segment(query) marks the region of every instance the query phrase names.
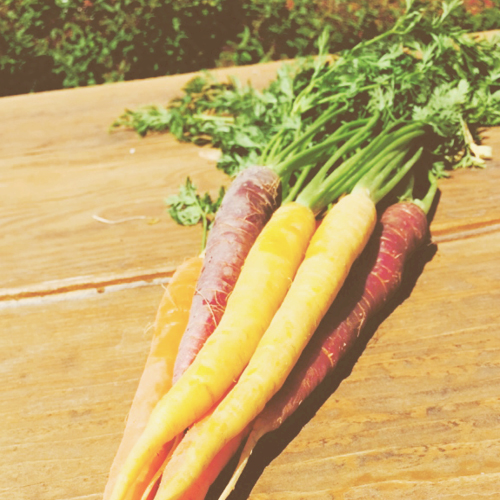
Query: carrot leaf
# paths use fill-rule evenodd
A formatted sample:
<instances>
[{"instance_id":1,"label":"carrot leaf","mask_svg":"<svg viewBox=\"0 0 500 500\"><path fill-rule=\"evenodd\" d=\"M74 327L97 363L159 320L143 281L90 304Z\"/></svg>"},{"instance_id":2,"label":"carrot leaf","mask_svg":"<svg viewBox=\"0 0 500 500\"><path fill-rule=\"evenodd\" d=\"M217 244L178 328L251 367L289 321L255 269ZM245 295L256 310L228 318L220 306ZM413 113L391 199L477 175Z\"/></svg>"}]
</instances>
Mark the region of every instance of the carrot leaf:
<instances>
[{"instance_id":1,"label":"carrot leaf","mask_svg":"<svg viewBox=\"0 0 500 500\"><path fill-rule=\"evenodd\" d=\"M213 222L214 216L222 201L225 191L223 187L220 188L217 199L213 201L209 193L205 193L204 195L200 195L189 177L188 177L185 184L180 187L178 194L169 196L166 200L170 216L180 225L189 226L195 225L201 223L203 228L202 251L205 247L207 234Z\"/></svg>"}]
</instances>

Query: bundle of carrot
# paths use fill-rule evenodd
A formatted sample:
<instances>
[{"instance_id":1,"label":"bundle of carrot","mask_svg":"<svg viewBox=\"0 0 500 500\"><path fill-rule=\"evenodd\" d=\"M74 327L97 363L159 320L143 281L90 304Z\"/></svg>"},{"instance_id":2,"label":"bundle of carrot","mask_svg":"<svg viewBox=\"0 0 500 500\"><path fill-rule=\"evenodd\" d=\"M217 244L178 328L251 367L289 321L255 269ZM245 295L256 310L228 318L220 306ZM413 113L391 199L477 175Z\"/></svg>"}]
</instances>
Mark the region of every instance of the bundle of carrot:
<instances>
[{"instance_id":1,"label":"bundle of carrot","mask_svg":"<svg viewBox=\"0 0 500 500\"><path fill-rule=\"evenodd\" d=\"M307 79L300 75L301 84L286 113L300 124L292 128L286 120L275 126L274 135L261 147L262 166L246 169L233 181L217 214L207 242L203 268L197 283L188 319L185 307L177 329L184 331L174 368L171 354L164 372L150 377L149 384L165 378L160 391L148 397L151 403L134 431L124 437L123 452L118 454L104 498L114 500L203 499L208 486L249 433L239 467L227 491L232 488L258 438L281 423L298 405L354 341L369 314L381 307L397 287L404 259L426 234L426 212L436 190L435 176L442 176L445 164L479 164L467 124L493 124L497 120L499 51L472 44L455 33L444 34L447 16L456 2L446 5L441 18L433 21L433 39L426 44L415 41L422 36L422 12L410 10L389 33L353 49L331 64L316 62ZM416 168L420 175L433 171L428 195L420 202L395 204L381 218L382 233L375 232L377 203L393 194ZM341 298L350 295L350 282L343 286L353 265L372 236L376 250L366 250L365 256L378 253L375 265L364 278L351 278L364 283L365 294L348 312ZM176 333L170 352L177 351L179 341ZM385 287L379 285L383 271ZM192 291L180 295L193 297Z\"/></svg>"},{"instance_id":2,"label":"bundle of carrot","mask_svg":"<svg viewBox=\"0 0 500 500\"><path fill-rule=\"evenodd\" d=\"M365 246L375 225L377 202L396 186L418 159L421 151L414 147L414 141L426 131L421 125L398 126L391 126L376 140L356 153L360 169L355 162L345 161L328 175L332 162L327 161L312 180L321 187L310 196L304 189L297 202L286 203L277 209L257 237L248 254L219 323L187 369L156 405L144 430L126 460L114 486L110 499L142 498L157 470L157 459L167 447L175 448L162 467L162 478L155 498L178 498L187 491L226 443L243 431L280 387L345 280L350 268ZM350 192L330 209L316 232L315 213L321 212L341 194ZM379 120L377 115L362 130L371 130Z\"/></svg>"},{"instance_id":3,"label":"bundle of carrot","mask_svg":"<svg viewBox=\"0 0 500 500\"><path fill-rule=\"evenodd\" d=\"M223 329L224 324L221 320L230 294L232 300L237 302L236 296L246 297L251 289L254 299L253 310L259 306L262 295L271 287L276 287L279 291L275 299L269 302L268 315L269 320L274 314L303 255L308 238L315 226L314 215L303 217L303 221L294 221L296 210L285 210L273 218L293 226L277 230L286 235L295 253L291 253L289 261L284 263L282 274L278 279L275 263L268 259L264 266L258 265L259 273L247 272L247 278L239 278L243 263L250 260L249 251L258 245L256 239L279 204L283 178L298 168L311 168L311 163L342 143L342 150L345 154L366 139L376 120L361 119L355 122L341 125L322 143L304 151L302 147L306 137L312 137L317 129L324 125L326 121L323 116L287 147L286 161L277 162L271 167L251 167L241 173L231 185L218 211L204 251L204 263L196 287L182 339L179 345L172 376L175 386L167 393L170 398L182 386L183 374L198 356L198 352L216 328ZM158 478L162 463L176 443L173 438L163 442L142 476L126 487L132 496L149 494L150 487ZM234 379L246 365L258 339L256 336L248 348L243 345L238 349L247 356L241 356L239 372L230 375L229 379ZM118 477L114 472L123 461L124 454L120 451L106 490L107 499ZM199 418L216 402L210 399L208 403L197 397L201 406L195 413L194 420ZM231 330L241 318L240 313L236 311L232 320L227 314L223 317ZM174 437L195 420L182 422ZM338 115L342 108L328 111L328 118ZM269 245L281 240L283 236L274 236L272 241L264 244ZM248 321L247 330L251 332L255 322ZM188 403L193 394L192 390L184 397ZM205 355L214 363L216 359L213 354ZM224 352L227 348L214 347L215 351ZM238 289L233 289L236 282L241 283ZM258 319L258 315L253 315L253 320ZM194 386L194 393L200 389ZM154 382L149 376L149 384Z\"/></svg>"}]
</instances>

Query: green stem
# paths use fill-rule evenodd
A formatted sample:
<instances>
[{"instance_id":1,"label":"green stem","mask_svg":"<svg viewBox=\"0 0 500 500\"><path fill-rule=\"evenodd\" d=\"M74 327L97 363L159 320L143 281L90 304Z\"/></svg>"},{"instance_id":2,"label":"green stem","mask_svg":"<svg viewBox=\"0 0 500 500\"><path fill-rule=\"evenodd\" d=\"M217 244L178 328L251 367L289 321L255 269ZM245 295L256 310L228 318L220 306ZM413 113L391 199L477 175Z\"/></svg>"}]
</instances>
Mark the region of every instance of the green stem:
<instances>
[{"instance_id":1,"label":"green stem","mask_svg":"<svg viewBox=\"0 0 500 500\"><path fill-rule=\"evenodd\" d=\"M328 92L326 97L318 96L318 100L314 102L314 106L319 106L333 102L339 101L339 96L350 100L355 99L353 98L358 97L365 92L376 88L381 85L378 83L374 84L367 85L356 90L354 94L351 92L344 92L339 94L329 95L328 96Z\"/></svg>"},{"instance_id":2,"label":"green stem","mask_svg":"<svg viewBox=\"0 0 500 500\"><path fill-rule=\"evenodd\" d=\"M308 140L323 126L330 120L332 120L337 116L346 110L346 106L339 108L334 108L325 112L309 126L307 130L303 133L281 152L273 157L272 156L270 162L279 163L289 156L294 150L299 150L304 143Z\"/></svg>"},{"instance_id":3,"label":"green stem","mask_svg":"<svg viewBox=\"0 0 500 500\"><path fill-rule=\"evenodd\" d=\"M429 172L428 176L430 184L430 186L425 196L420 200L416 199L412 201L422 209L427 215L433 203L438 189L437 180L436 176Z\"/></svg>"},{"instance_id":4,"label":"green stem","mask_svg":"<svg viewBox=\"0 0 500 500\"><path fill-rule=\"evenodd\" d=\"M208 228L208 223L207 218L204 213L202 216L202 233L201 252L205 250L207 238Z\"/></svg>"},{"instance_id":5,"label":"green stem","mask_svg":"<svg viewBox=\"0 0 500 500\"><path fill-rule=\"evenodd\" d=\"M311 163L317 160L320 156L324 154L336 144L352 136L353 132L348 127L343 125L332 134L329 138L318 144L292 155L284 161L272 167L273 170L281 177L285 176L288 173L290 173L304 165Z\"/></svg>"},{"instance_id":6,"label":"green stem","mask_svg":"<svg viewBox=\"0 0 500 500\"><path fill-rule=\"evenodd\" d=\"M311 170L314 165L311 164L303 168L299 177L293 188L283 202L285 204L294 201L296 197L300 191L305 181Z\"/></svg>"},{"instance_id":7,"label":"green stem","mask_svg":"<svg viewBox=\"0 0 500 500\"><path fill-rule=\"evenodd\" d=\"M282 146L283 140L285 136L286 130L287 129L282 128L277 135L275 142L274 140L272 146L268 152L265 162L265 166L266 165L272 164L272 163L277 151L279 151Z\"/></svg>"},{"instance_id":8,"label":"green stem","mask_svg":"<svg viewBox=\"0 0 500 500\"><path fill-rule=\"evenodd\" d=\"M365 150L361 150L352 157L346 160L327 177L325 178L332 166L346 154L360 146L371 134L373 129L376 125L379 118L378 114L372 117L360 130L338 149L320 169L313 179L301 193L297 200L298 202L311 207L316 206L318 200L323 197L325 191L328 191L328 187L331 183L335 183L338 179L342 179L347 175L352 173L353 158L359 157ZM370 149L370 144L366 147Z\"/></svg>"},{"instance_id":9,"label":"green stem","mask_svg":"<svg viewBox=\"0 0 500 500\"><path fill-rule=\"evenodd\" d=\"M211 121L215 122L234 123L236 119L232 116L209 115L203 114L196 114L198 115L193 115L193 119L198 120L200 120L204 122Z\"/></svg>"},{"instance_id":10,"label":"green stem","mask_svg":"<svg viewBox=\"0 0 500 500\"><path fill-rule=\"evenodd\" d=\"M346 160L325 179L319 177L319 172L298 197L296 201L310 207L317 214L341 195L351 191L356 188L368 189L372 197L377 201L387 194L400 180L406 171L410 169L417 160L420 152L407 162L402 165L414 140L424 133L424 127L419 122L400 127L400 123L396 123L385 128L369 145L358 151Z\"/></svg>"},{"instance_id":11,"label":"green stem","mask_svg":"<svg viewBox=\"0 0 500 500\"><path fill-rule=\"evenodd\" d=\"M415 182L415 176L411 175L408 183L406 187L404 192L401 194L400 199L403 200L408 200L412 198Z\"/></svg>"},{"instance_id":12,"label":"green stem","mask_svg":"<svg viewBox=\"0 0 500 500\"><path fill-rule=\"evenodd\" d=\"M347 153L357 148L370 136L373 129L376 125L380 116L376 114L368 121L364 127L360 130L337 150L324 165L320 170L318 177L321 175L325 176L334 164L339 160ZM337 173L343 171L341 166L340 168L336 170Z\"/></svg>"},{"instance_id":13,"label":"green stem","mask_svg":"<svg viewBox=\"0 0 500 500\"><path fill-rule=\"evenodd\" d=\"M316 195L310 199L309 205L315 213L319 213L329 204L335 200L341 195L351 191L356 185L380 160L378 156L372 160L365 162L365 157L368 156L368 152L361 150L353 160L358 160L351 163L362 165L355 171L348 172L344 175L334 179L336 181L327 183L316 190ZM397 152L388 152L383 155L385 162L391 162L396 155L397 157Z\"/></svg>"},{"instance_id":14,"label":"green stem","mask_svg":"<svg viewBox=\"0 0 500 500\"><path fill-rule=\"evenodd\" d=\"M261 160L262 165L268 165L269 159L272 155L271 151L273 151L279 144L284 134L284 130L282 127L270 140L266 145L260 157L260 162Z\"/></svg>"},{"instance_id":15,"label":"green stem","mask_svg":"<svg viewBox=\"0 0 500 500\"><path fill-rule=\"evenodd\" d=\"M389 152L400 150L400 148L408 149L413 140L423 135L425 131L421 123L414 123L403 127L387 137L384 142L387 146L382 147L376 157L377 163L363 179L366 187L371 186L380 171L384 169L385 162L383 156Z\"/></svg>"},{"instance_id":16,"label":"green stem","mask_svg":"<svg viewBox=\"0 0 500 500\"><path fill-rule=\"evenodd\" d=\"M370 189L373 202L377 203L387 195L402 179L418 160L422 154L423 148L419 148L401 167L400 163L407 155L407 151L403 151L401 155L397 155L391 169L389 165L378 175ZM390 176L397 167L397 170L388 181L389 174Z\"/></svg>"}]
</instances>

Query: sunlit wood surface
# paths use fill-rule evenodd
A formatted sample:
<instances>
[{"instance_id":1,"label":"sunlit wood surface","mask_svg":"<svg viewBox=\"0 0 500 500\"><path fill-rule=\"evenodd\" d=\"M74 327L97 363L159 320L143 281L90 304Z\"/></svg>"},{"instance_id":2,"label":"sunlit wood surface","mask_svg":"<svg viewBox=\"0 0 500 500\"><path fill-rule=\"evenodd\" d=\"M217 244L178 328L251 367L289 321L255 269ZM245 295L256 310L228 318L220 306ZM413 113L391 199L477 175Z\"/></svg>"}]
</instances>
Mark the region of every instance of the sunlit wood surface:
<instances>
[{"instance_id":1,"label":"sunlit wood surface","mask_svg":"<svg viewBox=\"0 0 500 500\"><path fill-rule=\"evenodd\" d=\"M129 131L108 132L109 126L125 108L170 101L192 75L178 76L0 99L0 332L0 500L99 500L149 346L150 326L162 293L162 284L181 261L199 252L200 230L177 227L165 211L164 201L189 175L202 190L214 193L227 180L204 149L179 143L164 133L141 138ZM500 493L500 131L496 129L484 131L485 142L494 147L494 159L483 169L456 172L441 182L441 197L431 225L434 243L414 258L401 294L377 320L341 366L284 427L261 441L232 499L274 500L465 499L497 500ZM275 75L277 63L224 71L261 86ZM98 221L95 215L113 221L131 218L115 225ZM210 492L213 499L221 482Z\"/></svg>"}]
</instances>

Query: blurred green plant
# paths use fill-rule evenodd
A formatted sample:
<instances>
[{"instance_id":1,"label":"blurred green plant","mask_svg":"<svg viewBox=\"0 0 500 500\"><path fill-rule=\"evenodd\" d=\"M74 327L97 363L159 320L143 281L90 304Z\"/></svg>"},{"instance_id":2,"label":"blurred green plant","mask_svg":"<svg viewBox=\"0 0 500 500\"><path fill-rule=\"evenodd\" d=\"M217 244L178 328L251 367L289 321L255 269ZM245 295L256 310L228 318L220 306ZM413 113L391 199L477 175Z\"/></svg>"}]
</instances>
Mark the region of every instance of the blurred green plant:
<instances>
[{"instance_id":1,"label":"blurred green plant","mask_svg":"<svg viewBox=\"0 0 500 500\"><path fill-rule=\"evenodd\" d=\"M374 36L393 24L404 8L404 0L234 0L3 0L0 4L0 95L7 95L180 73L221 66L238 65L315 54L315 42L325 26L329 27L329 50L333 52L350 47L362 39ZM500 0L464 0L464 7L452 20L459 26L474 31L500 28ZM441 2L435 2L437 9Z\"/></svg>"},{"instance_id":2,"label":"blurred green plant","mask_svg":"<svg viewBox=\"0 0 500 500\"><path fill-rule=\"evenodd\" d=\"M204 67L213 67L216 58L227 39L235 38L240 27L229 21L238 7L232 0L4 0L0 5L0 95L4 95L94 84L192 71Z\"/></svg>"},{"instance_id":3,"label":"blurred green plant","mask_svg":"<svg viewBox=\"0 0 500 500\"><path fill-rule=\"evenodd\" d=\"M405 10L405 0L251 0L243 3L242 8L245 25L235 41L230 41L218 60L221 65L235 65L298 57L315 53L315 42L326 26L329 36L328 46L331 53L350 48L364 39L372 38L390 28ZM454 13L450 21L457 26L472 32L496 29L500 29L500 0L463 0L463 6ZM441 0L420 0L416 1L432 13L439 11L442 6Z\"/></svg>"}]
</instances>

